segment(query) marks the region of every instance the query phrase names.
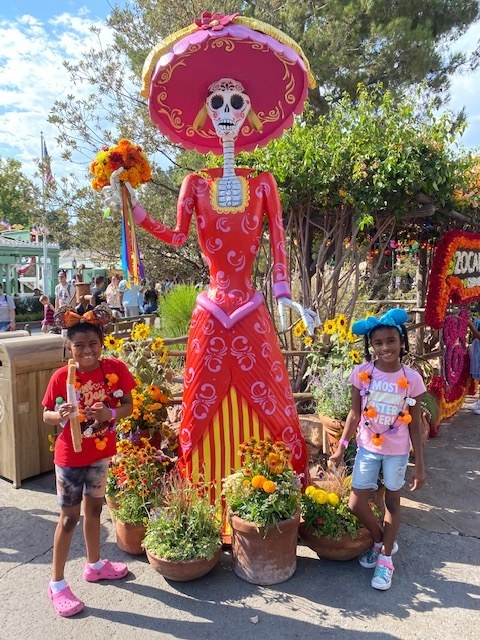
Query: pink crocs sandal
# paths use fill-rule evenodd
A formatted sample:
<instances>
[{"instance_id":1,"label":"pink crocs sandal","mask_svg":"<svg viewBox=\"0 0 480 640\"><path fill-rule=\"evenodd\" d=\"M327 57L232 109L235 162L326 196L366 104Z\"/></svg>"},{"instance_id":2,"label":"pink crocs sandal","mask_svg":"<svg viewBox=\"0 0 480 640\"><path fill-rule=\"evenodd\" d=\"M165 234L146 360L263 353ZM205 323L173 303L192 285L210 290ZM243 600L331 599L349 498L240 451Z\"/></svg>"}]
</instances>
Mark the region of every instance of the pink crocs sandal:
<instances>
[{"instance_id":1,"label":"pink crocs sandal","mask_svg":"<svg viewBox=\"0 0 480 640\"><path fill-rule=\"evenodd\" d=\"M48 596L57 614L63 617L67 617L72 616L82 611L85 605L79 599L75 597L71 590L68 586L59 592L53 593L50 586L48 588Z\"/></svg>"},{"instance_id":2,"label":"pink crocs sandal","mask_svg":"<svg viewBox=\"0 0 480 640\"><path fill-rule=\"evenodd\" d=\"M85 565L83 572L83 578L89 582L95 582L101 580L113 580L120 579L126 576L128 572L128 567L123 563L113 563L108 560L103 560L104 563L102 569L96 570L88 564Z\"/></svg>"}]
</instances>

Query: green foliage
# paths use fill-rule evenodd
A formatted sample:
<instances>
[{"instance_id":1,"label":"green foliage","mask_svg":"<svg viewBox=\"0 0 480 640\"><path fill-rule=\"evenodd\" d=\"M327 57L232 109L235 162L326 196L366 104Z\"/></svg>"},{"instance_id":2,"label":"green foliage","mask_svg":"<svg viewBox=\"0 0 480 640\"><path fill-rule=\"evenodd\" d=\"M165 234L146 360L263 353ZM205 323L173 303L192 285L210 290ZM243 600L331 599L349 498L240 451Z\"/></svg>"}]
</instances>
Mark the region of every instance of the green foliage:
<instances>
[{"instance_id":1,"label":"green foliage","mask_svg":"<svg viewBox=\"0 0 480 640\"><path fill-rule=\"evenodd\" d=\"M7 221L11 225L20 225L26 228L30 228L38 218L40 213L38 207L39 195L33 183L26 178L22 172L21 165L19 161L12 159L5 160L0 158L0 219Z\"/></svg>"},{"instance_id":2,"label":"green foliage","mask_svg":"<svg viewBox=\"0 0 480 640\"><path fill-rule=\"evenodd\" d=\"M143 546L154 555L161 558L176 561L183 561L203 558L208 559L212 558L221 545L221 523L216 512L216 506L210 504L209 495L209 487L196 484L173 473L163 484L161 505L150 514L146 529L146 535L143 541Z\"/></svg>"},{"instance_id":3,"label":"green foliage","mask_svg":"<svg viewBox=\"0 0 480 640\"><path fill-rule=\"evenodd\" d=\"M313 396L315 412L329 417L335 419L344 421L346 419L351 407L351 386L348 381L350 371L327 364L318 373L310 378L308 389Z\"/></svg>"},{"instance_id":4,"label":"green foliage","mask_svg":"<svg viewBox=\"0 0 480 640\"><path fill-rule=\"evenodd\" d=\"M150 509L155 505L151 498L147 499L137 492L135 491L125 491L122 495L118 503L118 507L112 509L113 516L119 520L127 524L141 524L146 522Z\"/></svg>"},{"instance_id":5,"label":"green foliage","mask_svg":"<svg viewBox=\"0 0 480 640\"><path fill-rule=\"evenodd\" d=\"M273 141L266 147L242 156L244 162L259 170L269 170L274 174L281 190L285 210L297 210L307 204L321 212L352 209L357 224L362 230L372 225L375 216L393 216L399 220L412 210L422 208L415 196L420 192L431 195L439 207L449 208L453 201L453 193L463 166L453 153L452 148L457 127L448 113L439 118L435 116L433 103L419 111L418 96L399 100L389 91L384 91L382 87L369 91L360 85L355 101L347 95L331 107L329 114L308 125L310 118L298 122L278 140Z\"/></svg>"},{"instance_id":6,"label":"green foliage","mask_svg":"<svg viewBox=\"0 0 480 640\"><path fill-rule=\"evenodd\" d=\"M357 517L351 512L348 506L348 499L342 499L337 506L334 506L327 501L325 504L318 504L312 496L306 495L302 495L302 516L306 526L312 527L317 534L324 536L330 539L339 540L347 533L355 540L360 524Z\"/></svg>"},{"instance_id":7,"label":"green foliage","mask_svg":"<svg viewBox=\"0 0 480 640\"><path fill-rule=\"evenodd\" d=\"M166 337L174 338L187 335L193 310L195 305L196 298L199 292L193 285L175 285L172 290L168 292L163 296L159 298L159 314L162 331Z\"/></svg>"},{"instance_id":8,"label":"green foliage","mask_svg":"<svg viewBox=\"0 0 480 640\"><path fill-rule=\"evenodd\" d=\"M341 539L345 533L356 539L358 530L362 525L356 516L350 511L348 504L351 485L351 476L346 474L345 467L334 472L330 470L323 470L319 478L315 480L315 484L309 485L302 496L301 501L301 513L306 527L311 528L316 535L336 540ZM379 509L372 502L370 506L377 517L379 516Z\"/></svg>"}]
</instances>

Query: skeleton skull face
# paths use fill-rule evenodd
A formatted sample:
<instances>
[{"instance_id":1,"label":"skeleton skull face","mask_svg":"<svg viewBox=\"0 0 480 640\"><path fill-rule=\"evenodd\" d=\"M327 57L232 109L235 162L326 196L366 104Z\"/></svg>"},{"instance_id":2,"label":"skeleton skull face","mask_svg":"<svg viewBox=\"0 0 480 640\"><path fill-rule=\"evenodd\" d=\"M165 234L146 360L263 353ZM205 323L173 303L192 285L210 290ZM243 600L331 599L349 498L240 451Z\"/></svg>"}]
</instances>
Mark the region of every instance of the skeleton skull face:
<instances>
[{"instance_id":1,"label":"skeleton skull face","mask_svg":"<svg viewBox=\"0 0 480 640\"><path fill-rule=\"evenodd\" d=\"M240 131L251 107L250 98L244 93L244 89L241 83L230 78L222 78L209 87L209 95L206 101L206 106L207 112L210 117L217 135L222 139L235 139Z\"/></svg>"}]
</instances>

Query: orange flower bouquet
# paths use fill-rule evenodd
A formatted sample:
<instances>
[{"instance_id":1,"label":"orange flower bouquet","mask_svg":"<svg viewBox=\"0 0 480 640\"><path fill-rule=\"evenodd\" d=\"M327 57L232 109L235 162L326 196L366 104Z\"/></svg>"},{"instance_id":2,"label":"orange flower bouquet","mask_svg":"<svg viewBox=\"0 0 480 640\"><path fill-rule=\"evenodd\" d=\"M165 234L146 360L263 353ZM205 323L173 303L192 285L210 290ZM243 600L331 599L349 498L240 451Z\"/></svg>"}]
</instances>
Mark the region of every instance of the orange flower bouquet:
<instances>
[{"instance_id":1,"label":"orange flower bouquet","mask_svg":"<svg viewBox=\"0 0 480 640\"><path fill-rule=\"evenodd\" d=\"M141 146L133 143L130 140L122 138L117 144L109 147L105 146L99 151L91 163L89 168L90 172L94 177L91 183L94 190L101 191L103 187L109 186L112 173L121 167L125 169L119 176L120 181L129 183L134 188L146 183L151 179L151 166L148 159Z\"/></svg>"},{"instance_id":2,"label":"orange flower bouquet","mask_svg":"<svg viewBox=\"0 0 480 640\"><path fill-rule=\"evenodd\" d=\"M290 462L290 450L283 442L272 442L269 438L259 441L253 438L248 442L244 443L239 450L242 460L242 468L224 479L222 494L225 498L227 506L232 514L255 524L257 528L263 527L266 531L270 526L293 517L299 508L301 493L301 479L294 471Z\"/></svg>"}]
</instances>

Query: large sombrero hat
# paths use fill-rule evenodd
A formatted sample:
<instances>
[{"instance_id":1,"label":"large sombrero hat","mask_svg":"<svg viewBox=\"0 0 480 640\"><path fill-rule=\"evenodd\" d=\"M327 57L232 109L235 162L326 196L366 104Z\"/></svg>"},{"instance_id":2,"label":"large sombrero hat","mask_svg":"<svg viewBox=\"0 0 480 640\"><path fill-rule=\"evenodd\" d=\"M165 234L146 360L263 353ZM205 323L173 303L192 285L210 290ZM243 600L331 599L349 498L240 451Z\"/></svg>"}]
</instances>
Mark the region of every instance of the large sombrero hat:
<instances>
[{"instance_id":1,"label":"large sombrero hat","mask_svg":"<svg viewBox=\"0 0 480 640\"><path fill-rule=\"evenodd\" d=\"M142 96L148 99L150 116L160 131L173 142L202 153L223 154L222 145L209 119L201 130L195 130L192 126L208 95L208 86L222 78L232 78L241 82L262 125L262 131L257 131L246 122L235 141L236 150L248 151L282 135L283 131L291 127L295 115L302 112L309 88L315 88L315 82L307 60L297 43L278 29L254 19L232 15L206 13L193 24L167 37L151 51L144 64Z\"/></svg>"}]
</instances>

